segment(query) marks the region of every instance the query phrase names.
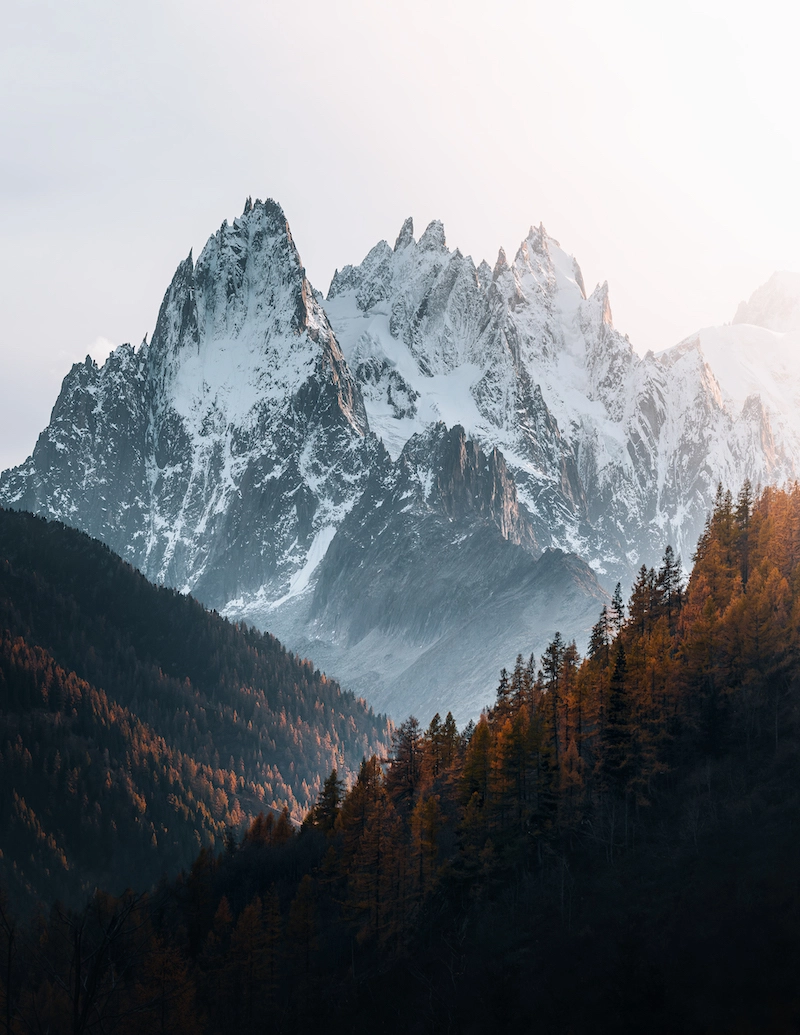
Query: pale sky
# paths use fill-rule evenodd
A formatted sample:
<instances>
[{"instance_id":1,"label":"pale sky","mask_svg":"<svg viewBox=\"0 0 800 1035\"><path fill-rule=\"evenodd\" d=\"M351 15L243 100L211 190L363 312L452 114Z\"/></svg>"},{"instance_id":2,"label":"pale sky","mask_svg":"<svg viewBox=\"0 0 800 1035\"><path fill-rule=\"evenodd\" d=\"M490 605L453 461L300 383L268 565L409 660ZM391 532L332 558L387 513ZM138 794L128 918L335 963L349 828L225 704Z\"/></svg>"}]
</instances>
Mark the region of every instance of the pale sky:
<instances>
[{"instance_id":1,"label":"pale sky","mask_svg":"<svg viewBox=\"0 0 800 1035\"><path fill-rule=\"evenodd\" d=\"M798 26L787 1L654 4L588 0L403 0L305 0L301 3L247 0L0 0L0 469L24 460L46 422L69 364L152 332L161 299L178 262L242 209L246 196L273 197L283 205L312 284L326 292L334 267L358 261L382 237L393 242L405 216L412 215L419 234L433 217L444 221L449 245L493 264L501 244L512 255L531 224L543 224L581 264L588 289L608 279L615 323L641 352L670 346L700 327L731 321L737 305L777 269L800 270L800 168Z\"/></svg>"}]
</instances>

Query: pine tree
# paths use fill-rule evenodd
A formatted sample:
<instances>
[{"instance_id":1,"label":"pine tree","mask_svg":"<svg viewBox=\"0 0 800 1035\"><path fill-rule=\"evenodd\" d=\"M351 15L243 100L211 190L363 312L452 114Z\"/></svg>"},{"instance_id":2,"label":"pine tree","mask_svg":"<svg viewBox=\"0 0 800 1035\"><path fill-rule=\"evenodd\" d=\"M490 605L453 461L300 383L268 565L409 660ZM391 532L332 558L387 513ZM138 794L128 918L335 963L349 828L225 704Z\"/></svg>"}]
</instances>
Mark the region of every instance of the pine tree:
<instances>
[{"instance_id":1,"label":"pine tree","mask_svg":"<svg viewBox=\"0 0 800 1035\"><path fill-rule=\"evenodd\" d=\"M159 935L151 934L133 996L132 1016L130 1027L126 1026L124 1020L122 1030L133 1035L144 1028L154 1035L193 1035L201 1031L195 997L195 989L187 963L176 947L167 944Z\"/></svg>"},{"instance_id":2,"label":"pine tree","mask_svg":"<svg viewBox=\"0 0 800 1035\"><path fill-rule=\"evenodd\" d=\"M285 805L283 808L275 825L273 835L273 843L277 845L287 843L294 835L294 828L291 821L288 805Z\"/></svg>"},{"instance_id":3,"label":"pine tree","mask_svg":"<svg viewBox=\"0 0 800 1035\"><path fill-rule=\"evenodd\" d=\"M580 657L578 653L576 644L573 640L563 651L559 690L560 694L563 718L562 725L562 737L564 745L574 738L578 707L578 669L580 662Z\"/></svg>"},{"instance_id":4,"label":"pine tree","mask_svg":"<svg viewBox=\"0 0 800 1035\"><path fill-rule=\"evenodd\" d=\"M561 682L564 658L566 647L560 632L556 632L555 636L546 649L541 659L544 678L544 689L546 696L546 722L547 736L552 747L554 768L558 770L560 758L561 735L559 719L561 707Z\"/></svg>"},{"instance_id":5,"label":"pine tree","mask_svg":"<svg viewBox=\"0 0 800 1035\"><path fill-rule=\"evenodd\" d=\"M741 578L743 586L747 586L749 575L749 543L750 521L753 508L753 495L752 486L749 479L745 479L737 498L735 513L735 519L739 534L738 539Z\"/></svg>"},{"instance_id":6,"label":"pine tree","mask_svg":"<svg viewBox=\"0 0 800 1035\"><path fill-rule=\"evenodd\" d=\"M265 928L261 898L256 895L240 914L230 939L229 968L232 995L231 999L240 1018L237 1030L241 1032L254 1032L259 1028L257 1007L267 991L269 966L267 933Z\"/></svg>"},{"instance_id":7,"label":"pine tree","mask_svg":"<svg viewBox=\"0 0 800 1035\"><path fill-rule=\"evenodd\" d=\"M519 706L525 706L531 715L535 707L534 694L534 687L536 683L537 676L536 661L533 653L531 653L526 664L523 676L522 689L522 699Z\"/></svg>"},{"instance_id":8,"label":"pine tree","mask_svg":"<svg viewBox=\"0 0 800 1035\"><path fill-rule=\"evenodd\" d=\"M416 859L415 871L418 890L422 897L428 891L435 877L438 852L438 836L442 821L439 795L430 795L420 799L415 807L411 820L412 852Z\"/></svg>"},{"instance_id":9,"label":"pine tree","mask_svg":"<svg viewBox=\"0 0 800 1035\"><path fill-rule=\"evenodd\" d=\"M273 883L264 899L263 906L264 944L263 948L264 980L265 995L268 1001L274 1000L278 986L278 969L280 961L280 946L282 934L282 920L278 896Z\"/></svg>"},{"instance_id":10,"label":"pine tree","mask_svg":"<svg viewBox=\"0 0 800 1035\"><path fill-rule=\"evenodd\" d=\"M436 780L443 766L443 745L444 733L440 715L437 711L432 719L424 736L424 752L430 780Z\"/></svg>"},{"instance_id":11,"label":"pine tree","mask_svg":"<svg viewBox=\"0 0 800 1035\"><path fill-rule=\"evenodd\" d=\"M335 767L326 779L315 806L309 812L304 823L326 834L331 833L334 829L341 803L343 785L338 776L338 772Z\"/></svg>"},{"instance_id":12,"label":"pine tree","mask_svg":"<svg viewBox=\"0 0 800 1035\"><path fill-rule=\"evenodd\" d=\"M457 759L459 744L459 735L456 723L451 711L448 711L442 730L442 762L445 768L449 770L453 766Z\"/></svg>"},{"instance_id":13,"label":"pine tree","mask_svg":"<svg viewBox=\"0 0 800 1035\"><path fill-rule=\"evenodd\" d=\"M614 666L610 680L606 720L603 731L602 772L604 782L608 789L618 795L624 792L631 777L631 750L632 738L631 715L631 704L627 679L627 661L622 639L617 639Z\"/></svg>"},{"instance_id":14,"label":"pine tree","mask_svg":"<svg viewBox=\"0 0 800 1035\"><path fill-rule=\"evenodd\" d=\"M680 557L676 557L671 546L667 544L661 565L656 576L655 587L658 611L666 616L670 632L674 632L678 614L680 610L682 599L682 578Z\"/></svg>"},{"instance_id":15,"label":"pine tree","mask_svg":"<svg viewBox=\"0 0 800 1035\"><path fill-rule=\"evenodd\" d=\"M656 577L654 571L642 565L632 588L629 606L628 625L638 639L642 639L649 634L652 623L655 598L655 589Z\"/></svg>"},{"instance_id":16,"label":"pine tree","mask_svg":"<svg viewBox=\"0 0 800 1035\"><path fill-rule=\"evenodd\" d=\"M507 708L508 711L514 713L520 706L523 700L525 681L525 665L522 654L520 653L516 656L515 665L510 681Z\"/></svg>"},{"instance_id":17,"label":"pine tree","mask_svg":"<svg viewBox=\"0 0 800 1035\"><path fill-rule=\"evenodd\" d=\"M465 801L469 801L473 795L477 795L478 806L482 808L488 799L491 769L491 736L488 722L485 715L481 715L467 746L462 772L462 796Z\"/></svg>"},{"instance_id":18,"label":"pine tree","mask_svg":"<svg viewBox=\"0 0 800 1035\"><path fill-rule=\"evenodd\" d=\"M500 721L503 721L508 712L510 706L509 703L512 691L511 683L505 666L501 671L500 681L496 691L494 713Z\"/></svg>"},{"instance_id":19,"label":"pine tree","mask_svg":"<svg viewBox=\"0 0 800 1035\"><path fill-rule=\"evenodd\" d=\"M598 622L594 626L592 630L588 648L588 655L591 661L603 667L608 667L610 660L611 622L607 606L604 605Z\"/></svg>"},{"instance_id":20,"label":"pine tree","mask_svg":"<svg viewBox=\"0 0 800 1035\"><path fill-rule=\"evenodd\" d=\"M393 732L393 748L386 777L386 790L396 807L405 814L409 814L413 808L416 793L421 779L423 758L422 737L419 721L412 715Z\"/></svg>"},{"instance_id":21,"label":"pine tree","mask_svg":"<svg viewBox=\"0 0 800 1035\"><path fill-rule=\"evenodd\" d=\"M522 831L527 813L529 770L528 716L526 708L522 708L507 718L502 728L497 731L496 740L492 754L492 798L494 814L498 814L501 830L512 824L518 832Z\"/></svg>"},{"instance_id":22,"label":"pine tree","mask_svg":"<svg viewBox=\"0 0 800 1035\"><path fill-rule=\"evenodd\" d=\"M618 582L615 587L610 607L608 613L609 630L612 638L618 635L622 628L624 623L624 605L622 597L621 584Z\"/></svg>"}]
</instances>

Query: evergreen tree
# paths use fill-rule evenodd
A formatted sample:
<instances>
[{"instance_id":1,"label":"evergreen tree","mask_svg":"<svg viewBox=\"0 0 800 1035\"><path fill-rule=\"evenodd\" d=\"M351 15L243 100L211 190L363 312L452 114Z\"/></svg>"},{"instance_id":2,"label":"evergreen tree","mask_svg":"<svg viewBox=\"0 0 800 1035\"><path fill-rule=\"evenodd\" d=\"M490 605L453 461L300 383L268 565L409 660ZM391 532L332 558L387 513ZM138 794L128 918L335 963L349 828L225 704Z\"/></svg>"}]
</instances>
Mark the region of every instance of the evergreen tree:
<instances>
[{"instance_id":1,"label":"evergreen tree","mask_svg":"<svg viewBox=\"0 0 800 1035\"><path fill-rule=\"evenodd\" d=\"M627 664L626 655L622 639L617 639L614 665L610 681L606 719L603 731L602 774L606 786L615 794L623 794L632 775L631 768L631 749L632 737L630 696L627 681Z\"/></svg>"},{"instance_id":2,"label":"evergreen tree","mask_svg":"<svg viewBox=\"0 0 800 1035\"><path fill-rule=\"evenodd\" d=\"M442 762L446 770L450 769L456 761L459 748L459 735L456 723L451 711L448 711L442 729L441 741L442 747Z\"/></svg>"},{"instance_id":3,"label":"evergreen tree","mask_svg":"<svg viewBox=\"0 0 800 1035\"><path fill-rule=\"evenodd\" d=\"M615 587L610 607L608 611L608 616L609 628L612 638L618 635L622 628L624 623L624 606L621 588L621 584L618 582Z\"/></svg>"},{"instance_id":4,"label":"evergreen tree","mask_svg":"<svg viewBox=\"0 0 800 1035\"><path fill-rule=\"evenodd\" d=\"M750 552L749 545L750 522L753 506L753 495L752 486L749 479L745 479L737 498L735 513L735 519L738 530L738 544L742 584L746 587L749 576L749 556Z\"/></svg>"},{"instance_id":5,"label":"evergreen tree","mask_svg":"<svg viewBox=\"0 0 800 1035\"><path fill-rule=\"evenodd\" d=\"M430 779L434 780L438 777L443 765L443 748L444 732L440 715L437 711L432 718L424 737L425 754L430 772Z\"/></svg>"},{"instance_id":6,"label":"evergreen tree","mask_svg":"<svg viewBox=\"0 0 800 1035\"><path fill-rule=\"evenodd\" d=\"M678 613L680 609L682 597L682 575L680 558L676 557L671 546L667 544L662 562L656 577L655 588L658 608L660 613L666 616L670 632L674 632Z\"/></svg>"},{"instance_id":7,"label":"evergreen tree","mask_svg":"<svg viewBox=\"0 0 800 1035\"><path fill-rule=\"evenodd\" d=\"M591 661L596 663L603 667L608 667L610 660L611 622L607 606L604 605L598 622L593 627L588 648L588 655Z\"/></svg>"},{"instance_id":8,"label":"evergreen tree","mask_svg":"<svg viewBox=\"0 0 800 1035\"><path fill-rule=\"evenodd\" d=\"M629 606L629 614L628 621L630 626L635 632L637 637L642 639L651 632L655 599L655 589L656 577L654 571L642 565L632 588Z\"/></svg>"},{"instance_id":9,"label":"evergreen tree","mask_svg":"<svg viewBox=\"0 0 800 1035\"><path fill-rule=\"evenodd\" d=\"M300 881L290 908L287 936L289 951L298 964L303 980L302 984L304 996L309 994L313 978L312 965L318 946L318 932L315 882L309 874L305 874Z\"/></svg>"},{"instance_id":10,"label":"evergreen tree","mask_svg":"<svg viewBox=\"0 0 800 1035\"><path fill-rule=\"evenodd\" d=\"M396 807L409 814L413 807L422 772L423 753L422 748L422 736L419 721L412 715L395 730L392 736L393 748L386 777L386 790Z\"/></svg>"},{"instance_id":11,"label":"evergreen tree","mask_svg":"<svg viewBox=\"0 0 800 1035\"><path fill-rule=\"evenodd\" d=\"M560 632L556 632L554 638L548 645L541 659L544 678L544 691L546 695L546 735L553 750L553 767L558 770L560 757L560 729L559 718L561 707L561 684L563 665L566 646Z\"/></svg>"},{"instance_id":12,"label":"evergreen tree","mask_svg":"<svg viewBox=\"0 0 800 1035\"><path fill-rule=\"evenodd\" d=\"M280 948L282 933L282 920L279 900L274 883L264 898L263 908L264 942L263 947L263 963L264 969L263 973L265 996L269 1004L274 1001L278 987L278 968L280 961Z\"/></svg>"},{"instance_id":13,"label":"evergreen tree","mask_svg":"<svg viewBox=\"0 0 800 1035\"><path fill-rule=\"evenodd\" d=\"M338 772L335 767L326 779L316 804L310 811L304 822L325 834L333 832L341 804L343 785L338 776Z\"/></svg>"},{"instance_id":14,"label":"evergreen tree","mask_svg":"<svg viewBox=\"0 0 800 1035\"><path fill-rule=\"evenodd\" d=\"M229 968L229 978L231 989L230 1002L238 1016L237 1032L245 1033L260 1030L259 1017L259 1005L263 1000L268 988L269 965L268 940L264 922L262 902L257 894L240 914L230 939Z\"/></svg>"},{"instance_id":15,"label":"evergreen tree","mask_svg":"<svg viewBox=\"0 0 800 1035\"><path fill-rule=\"evenodd\" d=\"M495 700L495 715L502 721L508 713L512 688L508 673L505 667L501 669L500 681L496 691Z\"/></svg>"},{"instance_id":16,"label":"evergreen tree","mask_svg":"<svg viewBox=\"0 0 800 1035\"><path fill-rule=\"evenodd\" d=\"M468 802L473 795L477 795L478 806L483 807L489 796L489 791L491 768L491 735L489 725L485 715L481 716L468 743L462 773L463 799Z\"/></svg>"}]
</instances>

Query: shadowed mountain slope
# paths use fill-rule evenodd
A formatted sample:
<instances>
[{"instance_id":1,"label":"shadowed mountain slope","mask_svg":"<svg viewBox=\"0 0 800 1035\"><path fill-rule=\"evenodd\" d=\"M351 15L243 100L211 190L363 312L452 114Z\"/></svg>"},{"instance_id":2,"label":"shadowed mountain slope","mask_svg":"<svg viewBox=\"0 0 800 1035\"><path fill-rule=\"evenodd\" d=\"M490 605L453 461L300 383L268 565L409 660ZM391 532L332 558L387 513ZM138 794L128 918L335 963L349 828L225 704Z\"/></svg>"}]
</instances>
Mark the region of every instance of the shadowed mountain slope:
<instances>
[{"instance_id":1,"label":"shadowed mountain slope","mask_svg":"<svg viewBox=\"0 0 800 1035\"><path fill-rule=\"evenodd\" d=\"M325 776L334 765L344 773L354 770L365 753L385 750L388 725L361 701L285 650L273 636L235 625L172 590L155 587L103 545L74 530L29 515L0 509L0 761L0 841L3 870L15 886L33 890L52 879L59 895L70 900L95 885L119 890L127 884L140 888L190 862L200 845L219 843L227 827L238 828L262 810L288 810L297 819L314 800Z\"/></svg>"}]
</instances>

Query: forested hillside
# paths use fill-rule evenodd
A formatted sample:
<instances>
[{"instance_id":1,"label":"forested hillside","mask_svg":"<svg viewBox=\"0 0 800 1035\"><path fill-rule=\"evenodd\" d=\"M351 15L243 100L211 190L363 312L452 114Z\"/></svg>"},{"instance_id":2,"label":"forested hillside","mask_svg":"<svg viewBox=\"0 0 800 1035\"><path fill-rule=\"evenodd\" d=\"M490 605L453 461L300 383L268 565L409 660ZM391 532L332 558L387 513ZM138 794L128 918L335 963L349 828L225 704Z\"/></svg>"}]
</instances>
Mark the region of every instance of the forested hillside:
<instances>
[{"instance_id":1,"label":"forested hillside","mask_svg":"<svg viewBox=\"0 0 800 1035\"><path fill-rule=\"evenodd\" d=\"M54 912L33 939L4 917L2 969L9 1023L27 1031L33 1017L48 1018L49 1032L97 1030L244 1033L260 1031L540 1032L778 1033L796 1031L800 1014L800 889L796 856L800 826L800 488L765 491L754 501L747 485L736 502L720 491L685 590L670 549L658 571L642 568L626 608L618 594L596 624L586 659L556 636L539 662L520 658L514 671L501 677L495 705L462 733L438 715L424 731L413 717L396 730L388 764L366 759L349 793L332 771L299 834L263 815L222 852L201 852L188 874L148 898L97 899L81 914ZM79 959L91 978L78 990L67 981Z\"/></svg>"},{"instance_id":2,"label":"forested hillside","mask_svg":"<svg viewBox=\"0 0 800 1035\"><path fill-rule=\"evenodd\" d=\"M77 905L95 887L119 893L127 886L143 891L163 874L174 875L193 860L202 846L220 845L227 830L239 831L263 809L301 819L331 768L356 769L362 756L386 750L388 726L363 703L286 650L271 636L227 622L192 599L152 585L102 545L81 533L27 514L0 510L0 871L13 894L32 895L47 903L57 897Z\"/></svg>"}]
</instances>

